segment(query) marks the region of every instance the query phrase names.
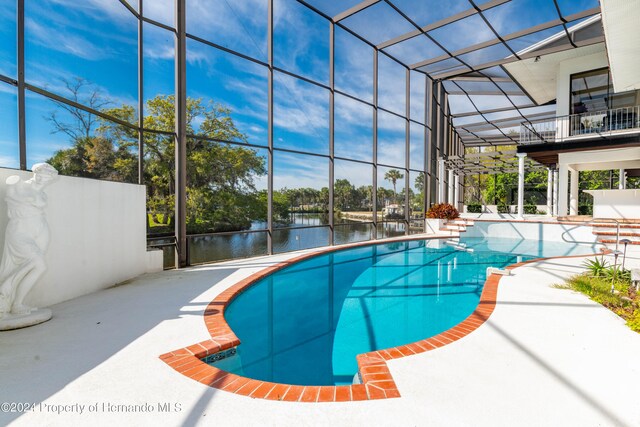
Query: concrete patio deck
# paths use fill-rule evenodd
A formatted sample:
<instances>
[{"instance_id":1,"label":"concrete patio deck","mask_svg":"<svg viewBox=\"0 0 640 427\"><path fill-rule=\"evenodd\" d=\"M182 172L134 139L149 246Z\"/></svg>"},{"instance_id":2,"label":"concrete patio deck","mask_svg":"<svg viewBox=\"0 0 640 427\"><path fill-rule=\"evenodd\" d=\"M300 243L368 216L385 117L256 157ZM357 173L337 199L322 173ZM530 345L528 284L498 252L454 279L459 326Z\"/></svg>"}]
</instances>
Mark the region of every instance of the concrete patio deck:
<instances>
[{"instance_id":1,"label":"concrete patio deck","mask_svg":"<svg viewBox=\"0 0 640 427\"><path fill-rule=\"evenodd\" d=\"M0 334L0 402L33 403L36 407L26 414L0 412L0 425L225 425L251 426L256 425L471 425L478 426L549 425L578 426L640 425L637 388L640 383L640 335L629 330L621 319L582 295L550 286L579 271L584 258L568 258L544 261L522 266L500 280L496 309L488 321L470 335L436 350L387 362L402 397L384 400L340 403L293 403L253 399L212 389L177 373L158 358L160 354L209 338L202 317L203 310L215 296L238 281L263 268L301 253L243 260L143 276L130 283L53 306L54 320L39 326ZM627 255L627 265L640 266L640 253L634 252Z\"/></svg>"}]
</instances>

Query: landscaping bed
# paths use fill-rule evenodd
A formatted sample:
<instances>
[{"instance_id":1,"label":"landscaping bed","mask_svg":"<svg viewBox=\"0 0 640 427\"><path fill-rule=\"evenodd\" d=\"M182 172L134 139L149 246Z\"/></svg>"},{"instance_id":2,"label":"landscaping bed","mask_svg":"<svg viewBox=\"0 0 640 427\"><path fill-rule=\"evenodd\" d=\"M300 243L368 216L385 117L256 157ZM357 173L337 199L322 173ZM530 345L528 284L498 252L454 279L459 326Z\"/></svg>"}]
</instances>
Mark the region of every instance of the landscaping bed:
<instances>
[{"instance_id":1,"label":"landscaping bed","mask_svg":"<svg viewBox=\"0 0 640 427\"><path fill-rule=\"evenodd\" d=\"M584 264L589 271L569 278L565 284L556 286L560 288L571 289L585 294L592 300L606 307L625 320L631 329L640 333L640 295L631 284L629 270L624 270L619 266L610 266L605 260L601 259L589 260Z\"/></svg>"}]
</instances>

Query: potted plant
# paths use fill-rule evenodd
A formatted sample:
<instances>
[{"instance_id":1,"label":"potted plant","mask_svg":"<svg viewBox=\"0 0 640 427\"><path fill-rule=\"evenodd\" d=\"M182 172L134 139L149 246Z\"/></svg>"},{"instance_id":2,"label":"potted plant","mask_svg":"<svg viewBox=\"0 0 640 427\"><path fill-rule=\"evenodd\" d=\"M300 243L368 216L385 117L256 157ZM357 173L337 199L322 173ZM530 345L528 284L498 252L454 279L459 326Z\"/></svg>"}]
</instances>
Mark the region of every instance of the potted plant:
<instances>
[{"instance_id":1,"label":"potted plant","mask_svg":"<svg viewBox=\"0 0 640 427\"><path fill-rule=\"evenodd\" d=\"M426 217L425 229L427 233L438 233L445 224L447 220L452 220L457 218L460 216L458 210L453 205L446 203L436 204L431 206L427 212Z\"/></svg>"}]
</instances>

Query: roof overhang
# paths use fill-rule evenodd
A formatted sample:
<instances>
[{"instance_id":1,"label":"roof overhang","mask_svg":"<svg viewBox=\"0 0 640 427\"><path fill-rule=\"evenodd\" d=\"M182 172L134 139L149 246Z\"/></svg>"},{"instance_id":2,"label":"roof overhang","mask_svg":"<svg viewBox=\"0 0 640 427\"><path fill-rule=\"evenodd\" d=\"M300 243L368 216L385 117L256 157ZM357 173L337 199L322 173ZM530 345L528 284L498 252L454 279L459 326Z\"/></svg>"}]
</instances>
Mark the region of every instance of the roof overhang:
<instances>
[{"instance_id":1,"label":"roof overhang","mask_svg":"<svg viewBox=\"0 0 640 427\"><path fill-rule=\"evenodd\" d=\"M519 56L530 56L538 51L541 55L503 65L506 70L531 97L539 105L545 104L556 99L558 69L563 61L598 53L606 50L604 40L599 42L576 48L553 53L545 54L549 47L559 42L565 36L565 32L560 32L519 52ZM568 30L571 35L581 31L587 31L600 23L601 15L596 15L572 27Z\"/></svg>"},{"instance_id":2,"label":"roof overhang","mask_svg":"<svg viewBox=\"0 0 640 427\"><path fill-rule=\"evenodd\" d=\"M640 2L625 0L601 0L602 19L610 68L615 92L621 92L640 89L640 48Z\"/></svg>"},{"instance_id":3,"label":"roof overhang","mask_svg":"<svg viewBox=\"0 0 640 427\"><path fill-rule=\"evenodd\" d=\"M600 151L606 149L614 149L634 147L640 146L640 136L636 135L638 134L604 138L595 138L587 140L574 141L554 143L528 144L517 146L517 153L525 153L534 160L542 164L549 166L555 166L558 162L558 156L560 153L580 151L589 151L593 150Z\"/></svg>"},{"instance_id":4,"label":"roof overhang","mask_svg":"<svg viewBox=\"0 0 640 427\"><path fill-rule=\"evenodd\" d=\"M581 47L552 54L524 60L504 65L507 71L532 98L539 105L552 101L556 99L557 83L558 70L561 62L571 59L581 57L605 51L605 47L604 43L599 43L593 45Z\"/></svg>"}]
</instances>

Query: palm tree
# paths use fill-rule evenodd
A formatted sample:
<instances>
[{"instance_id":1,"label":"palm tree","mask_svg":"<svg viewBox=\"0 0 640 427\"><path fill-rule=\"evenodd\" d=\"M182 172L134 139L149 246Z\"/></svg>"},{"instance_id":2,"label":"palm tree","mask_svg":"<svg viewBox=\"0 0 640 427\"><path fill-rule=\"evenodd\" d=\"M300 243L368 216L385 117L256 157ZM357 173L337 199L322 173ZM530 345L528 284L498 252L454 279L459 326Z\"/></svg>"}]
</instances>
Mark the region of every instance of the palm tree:
<instances>
[{"instance_id":1,"label":"palm tree","mask_svg":"<svg viewBox=\"0 0 640 427\"><path fill-rule=\"evenodd\" d=\"M397 180L404 178L404 176L400 171L395 169L392 169L385 173L384 179L389 181L392 183L394 191L394 198L397 204L397 199L396 184Z\"/></svg>"}]
</instances>

